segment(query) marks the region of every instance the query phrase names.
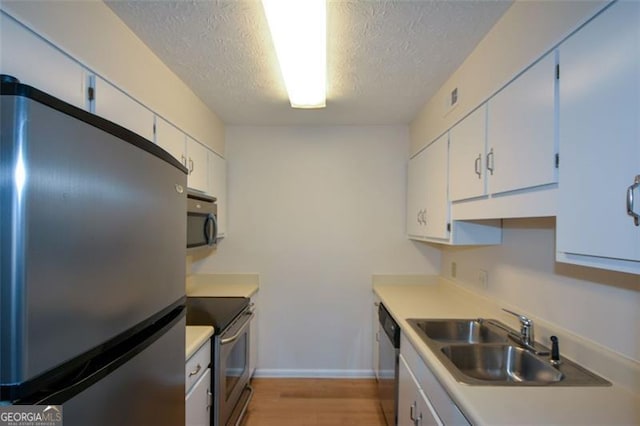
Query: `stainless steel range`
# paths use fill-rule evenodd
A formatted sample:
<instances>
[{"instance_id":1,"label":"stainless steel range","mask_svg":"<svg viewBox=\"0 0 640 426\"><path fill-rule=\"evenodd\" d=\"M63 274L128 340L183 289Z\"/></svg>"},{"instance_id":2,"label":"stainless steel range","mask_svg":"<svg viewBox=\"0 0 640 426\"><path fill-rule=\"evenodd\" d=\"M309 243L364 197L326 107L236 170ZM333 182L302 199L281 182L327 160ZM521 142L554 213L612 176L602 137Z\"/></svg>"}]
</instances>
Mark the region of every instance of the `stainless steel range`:
<instances>
[{"instance_id":1,"label":"stainless steel range","mask_svg":"<svg viewBox=\"0 0 640 426\"><path fill-rule=\"evenodd\" d=\"M249 383L251 374L249 366L250 342L250 322L254 315L253 308L248 298L238 297L189 297L187 301L187 325L212 325L215 330L212 342L212 387L214 391L213 408L211 415L211 426L239 425L251 399L253 391Z\"/></svg>"}]
</instances>

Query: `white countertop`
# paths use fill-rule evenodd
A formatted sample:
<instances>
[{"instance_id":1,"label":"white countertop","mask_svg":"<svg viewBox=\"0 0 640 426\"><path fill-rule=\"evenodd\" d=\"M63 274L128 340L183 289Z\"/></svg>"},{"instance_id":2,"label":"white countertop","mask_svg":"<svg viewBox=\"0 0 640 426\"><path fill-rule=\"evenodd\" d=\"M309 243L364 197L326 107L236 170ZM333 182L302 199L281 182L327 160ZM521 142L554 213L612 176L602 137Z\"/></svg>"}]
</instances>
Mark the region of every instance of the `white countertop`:
<instances>
[{"instance_id":1,"label":"white countertop","mask_svg":"<svg viewBox=\"0 0 640 426\"><path fill-rule=\"evenodd\" d=\"M195 274L187 277L186 282L186 293L188 297L251 297L259 290L259 276L256 274Z\"/></svg>"},{"instance_id":2,"label":"white countertop","mask_svg":"<svg viewBox=\"0 0 640 426\"><path fill-rule=\"evenodd\" d=\"M214 333L214 328L210 326L186 326L185 353L185 360L188 360Z\"/></svg>"},{"instance_id":3,"label":"white countertop","mask_svg":"<svg viewBox=\"0 0 640 426\"><path fill-rule=\"evenodd\" d=\"M567 348L578 348L582 359L593 359L592 365L582 365L613 382L613 387L525 387L475 386L458 383L439 360L407 323L407 318L495 318L515 328L514 320L501 312L489 301L440 277L426 277L422 285L408 284L390 284L394 280L387 276L382 279L374 279L374 291L396 320L421 357L427 364L470 422L475 425L522 424L607 425L640 424L640 395L638 391L638 363L613 358L600 348L590 348L576 336L570 337L566 331L555 329L561 340L560 351L563 356L563 341L567 342ZM618 383L613 379L630 377L627 383ZM593 367L609 364L606 371ZM536 325L545 323L539 319ZM539 336L548 331L543 329ZM540 326L551 328L548 324Z\"/></svg>"}]
</instances>

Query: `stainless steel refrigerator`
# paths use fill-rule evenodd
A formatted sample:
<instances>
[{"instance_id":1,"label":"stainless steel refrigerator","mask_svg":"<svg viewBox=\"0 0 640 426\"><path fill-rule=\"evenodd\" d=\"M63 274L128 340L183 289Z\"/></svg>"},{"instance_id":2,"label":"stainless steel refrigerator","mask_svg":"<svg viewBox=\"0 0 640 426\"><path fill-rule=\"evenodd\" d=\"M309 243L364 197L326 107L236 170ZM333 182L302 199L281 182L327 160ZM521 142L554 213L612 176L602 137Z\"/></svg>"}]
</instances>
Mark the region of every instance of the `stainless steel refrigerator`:
<instances>
[{"instance_id":1,"label":"stainless steel refrigerator","mask_svg":"<svg viewBox=\"0 0 640 426\"><path fill-rule=\"evenodd\" d=\"M7 76L2 76L0 113L1 117L0 163L0 400L4 403L62 405L64 425L178 425L184 423L185 268L186 240L186 168L150 141L111 122L74 107Z\"/></svg>"}]
</instances>

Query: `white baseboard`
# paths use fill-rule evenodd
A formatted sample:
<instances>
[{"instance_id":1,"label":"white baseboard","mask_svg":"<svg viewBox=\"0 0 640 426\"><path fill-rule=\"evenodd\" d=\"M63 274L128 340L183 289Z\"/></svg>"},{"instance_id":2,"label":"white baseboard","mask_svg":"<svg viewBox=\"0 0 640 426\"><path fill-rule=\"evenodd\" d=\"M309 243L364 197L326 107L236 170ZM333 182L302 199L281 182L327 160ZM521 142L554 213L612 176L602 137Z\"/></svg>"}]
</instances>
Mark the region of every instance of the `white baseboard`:
<instances>
[{"instance_id":1,"label":"white baseboard","mask_svg":"<svg viewBox=\"0 0 640 426\"><path fill-rule=\"evenodd\" d=\"M253 377L260 378L364 378L375 378L373 370L354 370L320 369L256 369Z\"/></svg>"}]
</instances>

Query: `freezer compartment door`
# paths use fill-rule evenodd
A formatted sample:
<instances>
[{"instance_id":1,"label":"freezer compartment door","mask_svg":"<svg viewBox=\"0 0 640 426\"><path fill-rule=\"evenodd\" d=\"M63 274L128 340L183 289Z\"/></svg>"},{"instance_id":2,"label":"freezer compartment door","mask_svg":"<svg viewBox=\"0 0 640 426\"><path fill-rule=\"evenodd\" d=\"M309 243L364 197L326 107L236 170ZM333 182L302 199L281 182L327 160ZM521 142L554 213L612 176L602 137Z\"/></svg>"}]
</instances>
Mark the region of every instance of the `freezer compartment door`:
<instances>
[{"instance_id":1,"label":"freezer compartment door","mask_svg":"<svg viewBox=\"0 0 640 426\"><path fill-rule=\"evenodd\" d=\"M0 351L0 384L10 386L29 380L93 348L133 327L184 296L186 229L186 176L183 171L152 153L153 143L96 117L97 124L111 124L101 128L27 97L3 95L0 103L2 184L0 195L1 238Z\"/></svg>"},{"instance_id":2,"label":"freezer compartment door","mask_svg":"<svg viewBox=\"0 0 640 426\"><path fill-rule=\"evenodd\" d=\"M36 402L40 404L63 405L63 421L66 426L160 425L172 426L184 424L185 418L184 348L185 336L185 320L183 314L149 337L150 343L144 340L131 345L131 350L118 359L84 378L80 378L72 384L57 391ZM90 386L85 388L86 382L93 382Z\"/></svg>"}]
</instances>

